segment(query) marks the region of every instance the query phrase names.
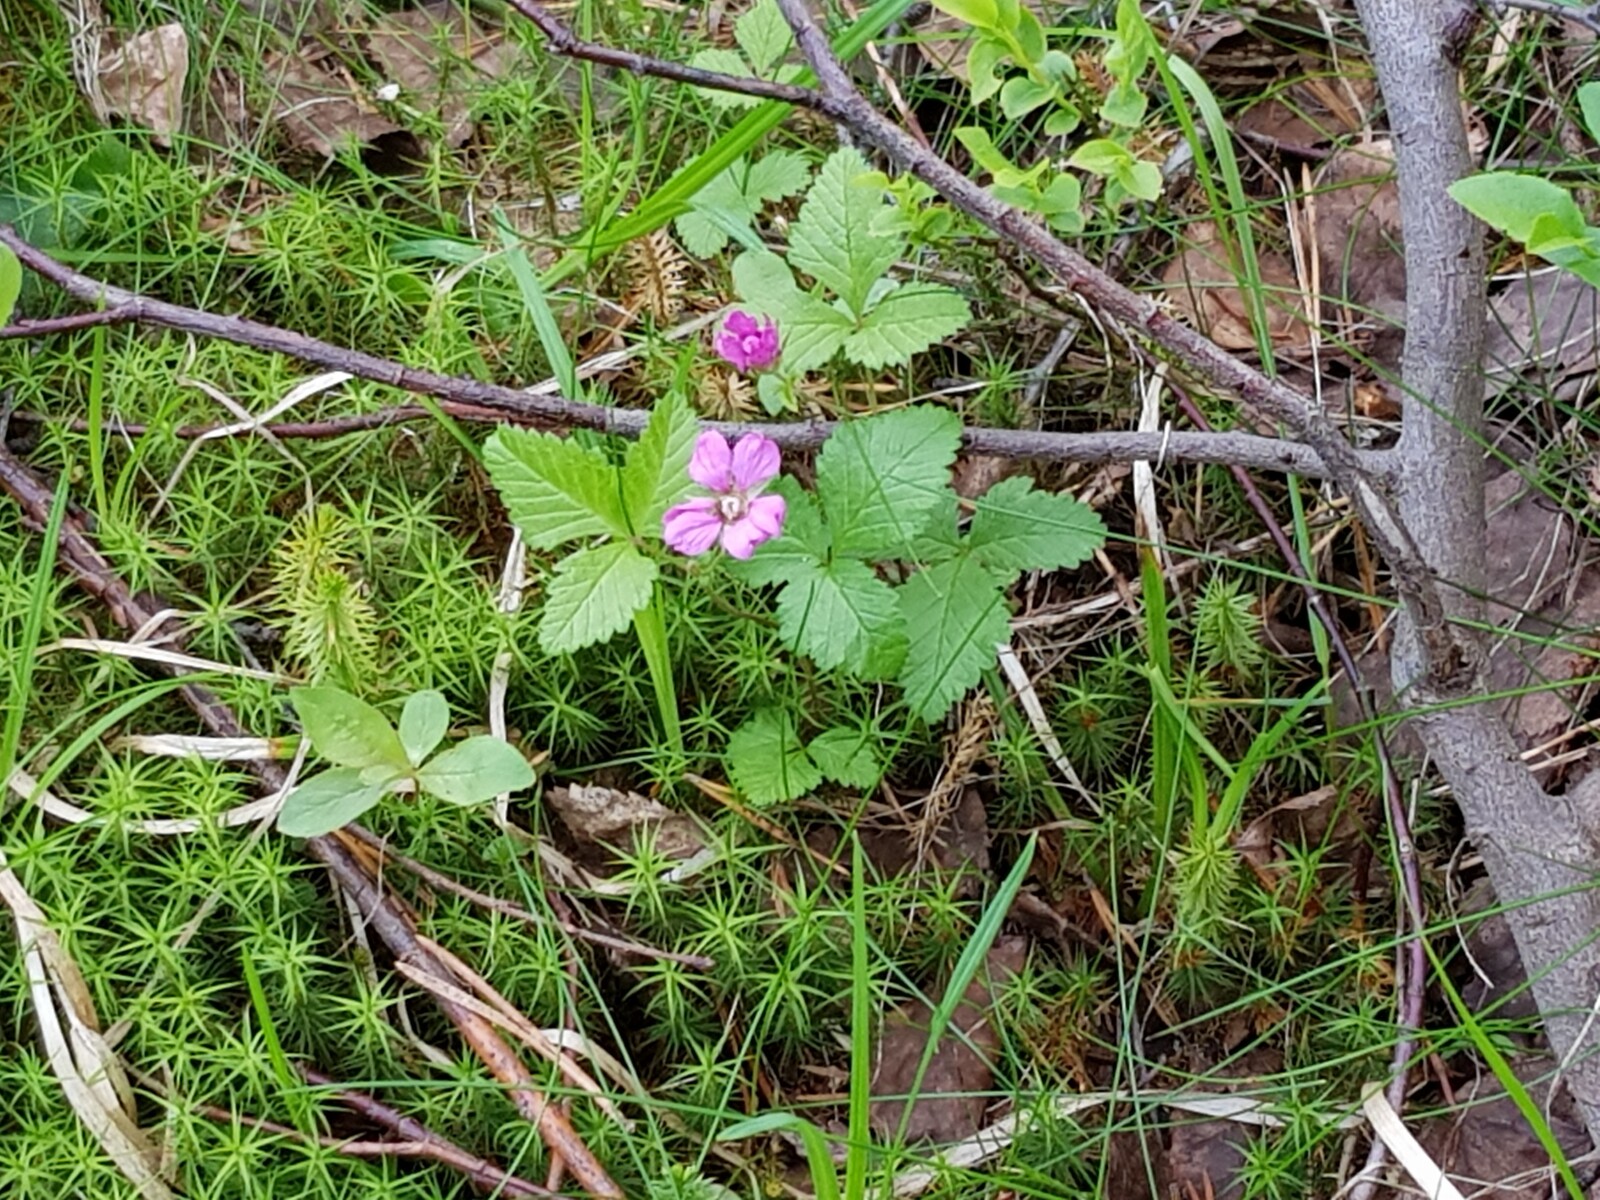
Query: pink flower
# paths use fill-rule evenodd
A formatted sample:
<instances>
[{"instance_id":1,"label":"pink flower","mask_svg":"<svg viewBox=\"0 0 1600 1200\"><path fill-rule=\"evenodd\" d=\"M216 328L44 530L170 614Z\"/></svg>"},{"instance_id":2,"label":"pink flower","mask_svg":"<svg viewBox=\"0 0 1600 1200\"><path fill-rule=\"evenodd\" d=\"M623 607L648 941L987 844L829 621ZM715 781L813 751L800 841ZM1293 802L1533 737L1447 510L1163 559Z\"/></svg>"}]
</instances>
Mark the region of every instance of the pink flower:
<instances>
[{"instance_id":1,"label":"pink flower","mask_svg":"<svg viewBox=\"0 0 1600 1200\"><path fill-rule=\"evenodd\" d=\"M780 453L776 442L760 434L742 435L732 447L722 433L712 430L699 434L688 469L691 479L713 495L692 498L668 510L663 519L663 538L669 547L688 556L702 555L720 540L723 549L734 558L749 559L756 546L780 533L787 509L782 495L762 495L762 488L780 472Z\"/></svg>"},{"instance_id":2,"label":"pink flower","mask_svg":"<svg viewBox=\"0 0 1600 1200\"><path fill-rule=\"evenodd\" d=\"M779 336L776 321L757 318L743 311L735 310L728 315L722 329L714 339L714 350L738 371L745 372L765 369L775 362L779 353Z\"/></svg>"}]
</instances>

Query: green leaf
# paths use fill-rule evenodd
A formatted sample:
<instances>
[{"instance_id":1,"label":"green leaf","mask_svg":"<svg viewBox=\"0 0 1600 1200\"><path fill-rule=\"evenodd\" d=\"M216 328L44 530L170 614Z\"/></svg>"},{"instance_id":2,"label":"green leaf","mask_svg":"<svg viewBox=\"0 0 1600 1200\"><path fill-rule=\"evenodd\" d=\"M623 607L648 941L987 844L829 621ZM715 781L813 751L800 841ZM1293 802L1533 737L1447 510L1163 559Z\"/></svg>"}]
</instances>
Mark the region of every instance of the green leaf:
<instances>
[{"instance_id":1,"label":"green leaf","mask_svg":"<svg viewBox=\"0 0 1600 1200\"><path fill-rule=\"evenodd\" d=\"M1044 128L1046 135L1052 137L1063 137L1075 131L1081 123L1082 119L1077 109L1069 105L1060 106L1046 117Z\"/></svg>"},{"instance_id":2,"label":"green leaf","mask_svg":"<svg viewBox=\"0 0 1600 1200\"><path fill-rule=\"evenodd\" d=\"M998 149L987 131L975 126L965 126L954 129L954 136L968 152L979 167L995 177L1015 169L1010 160Z\"/></svg>"},{"instance_id":3,"label":"green leaf","mask_svg":"<svg viewBox=\"0 0 1600 1200\"><path fill-rule=\"evenodd\" d=\"M994 662L997 646L1010 640L1009 620L1001 583L972 557L963 556L916 573L898 591L906 629L915 631L900 678L909 708L926 720L936 720L980 679L982 671Z\"/></svg>"},{"instance_id":4,"label":"green leaf","mask_svg":"<svg viewBox=\"0 0 1600 1200\"><path fill-rule=\"evenodd\" d=\"M418 766L436 748L447 732L449 724L449 707L443 695L437 691L428 690L415 693L406 700L398 726L398 735L411 765Z\"/></svg>"},{"instance_id":5,"label":"green leaf","mask_svg":"<svg viewBox=\"0 0 1600 1200\"><path fill-rule=\"evenodd\" d=\"M1510 172L1489 172L1459 180L1447 189L1452 198L1493 228L1525 243L1532 232L1535 219L1544 213L1555 217L1558 227L1575 236L1580 236L1586 224L1578 207L1566 190L1542 178Z\"/></svg>"},{"instance_id":6,"label":"green leaf","mask_svg":"<svg viewBox=\"0 0 1600 1200\"><path fill-rule=\"evenodd\" d=\"M1147 108L1148 98L1145 92L1134 83L1118 83L1111 88L1099 110L1101 117L1109 123L1135 129L1142 122Z\"/></svg>"},{"instance_id":7,"label":"green leaf","mask_svg":"<svg viewBox=\"0 0 1600 1200\"><path fill-rule=\"evenodd\" d=\"M658 400L644 431L626 450L621 479L624 509L636 536L660 538L662 517L668 508L687 493L691 485L687 470L697 436L698 423L682 392L674 389Z\"/></svg>"},{"instance_id":8,"label":"green leaf","mask_svg":"<svg viewBox=\"0 0 1600 1200\"><path fill-rule=\"evenodd\" d=\"M1052 99L1053 90L1024 75L1018 75L1006 80L1000 91L1000 102L1002 111L1007 118L1015 120L1027 115Z\"/></svg>"},{"instance_id":9,"label":"green leaf","mask_svg":"<svg viewBox=\"0 0 1600 1200\"><path fill-rule=\"evenodd\" d=\"M811 276L838 295L853 313L861 315L866 296L900 256L904 247L903 238L874 231L874 217L883 204L879 193L860 180L870 168L858 150L846 147L835 151L823 163L790 232L789 266Z\"/></svg>"},{"instance_id":10,"label":"green leaf","mask_svg":"<svg viewBox=\"0 0 1600 1200\"><path fill-rule=\"evenodd\" d=\"M510 516L533 549L550 549L568 541L605 534L629 536L618 493L616 469L600 452L550 434L502 427L491 436L485 446L485 464Z\"/></svg>"},{"instance_id":11,"label":"green leaf","mask_svg":"<svg viewBox=\"0 0 1600 1200\"><path fill-rule=\"evenodd\" d=\"M876 786L882 772L873 747L873 739L869 731L857 728L835 727L824 732L813 739L808 748L809 755L825 777L840 785L865 791Z\"/></svg>"},{"instance_id":12,"label":"green leaf","mask_svg":"<svg viewBox=\"0 0 1600 1200\"><path fill-rule=\"evenodd\" d=\"M360 770L353 768L337 768L320 773L301 783L286 796L276 821L277 831L287 836L310 838L328 834L361 817L381 799L390 786L388 782L367 783L362 781Z\"/></svg>"},{"instance_id":13,"label":"green leaf","mask_svg":"<svg viewBox=\"0 0 1600 1200\"><path fill-rule=\"evenodd\" d=\"M795 151L776 150L768 153L750 166L743 190L747 196L766 202L774 202L797 194L805 190L811 179L811 166L804 155Z\"/></svg>"},{"instance_id":14,"label":"green leaf","mask_svg":"<svg viewBox=\"0 0 1600 1200\"><path fill-rule=\"evenodd\" d=\"M490 736L478 736L469 738L432 759L417 774L418 785L425 791L449 802L463 806L484 803L503 793L519 791L530 786L534 780L534 772L521 753L503 740Z\"/></svg>"},{"instance_id":15,"label":"green leaf","mask_svg":"<svg viewBox=\"0 0 1600 1200\"><path fill-rule=\"evenodd\" d=\"M752 73L744 58L736 50L720 48L708 48L695 52L690 61L692 66L704 71L739 77L750 77ZM738 93L712 88L695 88L698 92L716 107L730 110L750 108L760 103L758 98Z\"/></svg>"},{"instance_id":16,"label":"green leaf","mask_svg":"<svg viewBox=\"0 0 1600 1200\"><path fill-rule=\"evenodd\" d=\"M559 562L546 590L544 609L539 626L539 644L548 653L567 653L608 639L628 626L635 612L649 604L658 571L656 564L636 551L630 543L620 541L580 550Z\"/></svg>"},{"instance_id":17,"label":"green leaf","mask_svg":"<svg viewBox=\"0 0 1600 1200\"><path fill-rule=\"evenodd\" d=\"M761 544L750 559L742 561L729 558L726 568L741 581L756 586L786 583L796 578L809 577L821 567L831 552L830 538L815 499L790 476L781 475L766 489L784 496L787 508L783 529L779 536Z\"/></svg>"},{"instance_id":18,"label":"green leaf","mask_svg":"<svg viewBox=\"0 0 1600 1200\"><path fill-rule=\"evenodd\" d=\"M1104 543L1107 531L1097 513L1068 495L1036 491L1030 478L1014 476L995 485L977 501L967 543L973 556L984 566L1000 572L1055 569L1079 565Z\"/></svg>"},{"instance_id":19,"label":"green leaf","mask_svg":"<svg viewBox=\"0 0 1600 1200\"><path fill-rule=\"evenodd\" d=\"M13 251L8 247L0 246L0 327L10 323L21 289L23 274L22 266Z\"/></svg>"},{"instance_id":20,"label":"green leaf","mask_svg":"<svg viewBox=\"0 0 1600 1200\"><path fill-rule=\"evenodd\" d=\"M999 12L995 0L933 0L933 7L949 16L981 29L993 29L999 24Z\"/></svg>"},{"instance_id":21,"label":"green leaf","mask_svg":"<svg viewBox=\"0 0 1600 1200\"><path fill-rule=\"evenodd\" d=\"M1034 67L1042 62L1048 50L1047 41L1042 24L1032 10L1023 5L1018 5L1011 32L1020 52L1019 66Z\"/></svg>"},{"instance_id":22,"label":"green leaf","mask_svg":"<svg viewBox=\"0 0 1600 1200\"><path fill-rule=\"evenodd\" d=\"M1083 143L1068 159L1068 165L1104 177L1111 177L1133 160L1131 153L1123 146L1109 138L1096 138Z\"/></svg>"},{"instance_id":23,"label":"green leaf","mask_svg":"<svg viewBox=\"0 0 1600 1200\"><path fill-rule=\"evenodd\" d=\"M830 564L794 574L778 598L777 611L780 638L791 648L812 658L818 667L828 671L840 667L862 679L892 678L904 660L907 639L892 589L866 565L853 559L839 559Z\"/></svg>"},{"instance_id":24,"label":"green leaf","mask_svg":"<svg viewBox=\"0 0 1600 1200\"><path fill-rule=\"evenodd\" d=\"M1584 123L1592 139L1600 143L1600 82L1589 82L1578 88L1577 95Z\"/></svg>"},{"instance_id":25,"label":"green leaf","mask_svg":"<svg viewBox=\"0 0 1600 1200\"><path fill-rule=\"evenodd\" d=\"M974 40L969 51L967 66L973 100L978 104L986 103L1003 85L1003 80L998 71L1010 51L1001 39L987 35L982 35Z\"/></svg>"},{"instance_id":26,"label":"green leaf","mask_svg":"<svg viewBox=\"0 0 1600 1200\"><path fill-rule=\"evenodd\" d=\"M873 369L909 362L913 356L963 328L970 319L970 310L964 298L952 289L937 284L909 283L894 289L877 302L844 341L843 350L848 360Z\"/></svg>"},{"instance_id":27,"label":"green leaf","mask_svg":"<svg viewBox=\"0 0 1600 1200\"><path fill-rule=\"evenodd\" d=\"M677 217L676 226L686 248L694 256L705 257L720 251L729 239L728 225L747 229L766 203L788 197L804 190L810 179L810 167L802 154L790 151L773 151L752 165L742 158L710 180L692 199L693 211Z\"/></svg>"},{"instance_id":28,"label":"green leaf","mask_svg":"<svg viewBox=\"0 0 1600 1200\"><path fill-rule=\"evenodd\" d=\"M1037 211L1051 218L1065 217L1074 225L1081 224L1080 208L1082 197L1081 185L1076 176L1066 173L1060 173L1054 177L1049 186L1038 196ZM1057 222L1052 220L1052 226Z\"/></svg>"},{"instance_id":29,"label":"green leaf","mask_svg":"<svg viewBox=\"0 0 1600 1200\"><path fill-rule=\"evenodd\" d=\"M1154 202L1160 195L1163 183L1160 169L1156 164L1145 161L1134 161L1116 175L1117 180L1129 194L1146 202Z\"/></svg>"},{"instance_id":30,"label":"green leaf","mask_svg":"<svg viewBox=\"0 0 1600 1200\"><path fill-rule=\"evenodd\" d=\"M868 559L898 557L926 524L927 516L949 491L949 469L960 445L961 421L947 410L930 406L915 406L842 423L825 444L816 461L817 492L832 530L835 553Z\"/></svg>"},{"instance_id":31,"label":"green leaf","mask_svg":"<svg viewBox=\"0 0 1600 1200\"><path fill-rule=\"evenodd\" d=\"M734 22L735 39L753 65L757 74L766 75L787 55L793 43L792 32L774 0L758 0Z\"/></svg>"},{"instance_id":32,"label":"green leaf","mask_svg":"<svg viewBox=\"0 0 1600 1200\"><path fill-rule=\"evenodd\" d=\"M772 252L764 251L746 251L733 262L733 278L736 290L751 308L778 321L784 370L797 375L821 365L836 355L854 326L851 319L819 298L799 288L784 261Z\"/></svg>"},{"instance_id":33,"label":"green leaf","mask_svg":"<svg viewBox=\"0 0 1600 1200\"><path fill-rule=\"evenodd\" d=\"M292 688L290 696L303 730L318 754L336 766L355 768L382 766L404 771L409 769L410 762L395 729L377 708L332 685Z\"/></svg>"},{"instance_id":34,"label":"green leaf","mask_svg":"<svg viewBox=\"0 0 1600 1200\"><path fill-rule=\"evenodd\" d=\"M726 753L728 772L735 786L755 805L768 805L793 800L815 789L821 781L822 774L808 756L787 714L774 710L763 710L743 724L731 735Z\"/></svg>"}]
</instances>

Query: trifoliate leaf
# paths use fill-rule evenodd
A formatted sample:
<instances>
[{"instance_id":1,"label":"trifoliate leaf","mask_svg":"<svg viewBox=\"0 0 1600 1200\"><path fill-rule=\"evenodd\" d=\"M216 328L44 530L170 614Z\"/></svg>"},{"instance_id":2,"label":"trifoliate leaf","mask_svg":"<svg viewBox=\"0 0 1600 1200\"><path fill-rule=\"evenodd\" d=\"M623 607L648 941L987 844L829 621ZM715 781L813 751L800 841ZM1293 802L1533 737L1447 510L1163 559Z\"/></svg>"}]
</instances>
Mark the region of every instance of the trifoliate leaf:
<instances>
[{"instance_id":1,"label":"trifoliate leaf","mask_svg":"<svg viewBox=\"0 0 1600 1200\"><path fill-rule=\"evenodd\" d=\"M779 536L759 545L750 559L742 561L729 558L726 566L736 578L755 586L786 583L796 578L807 577L820 568L830 553L829 536L814 498L790 476L779 476L766 490L785 496L786 514L783 529Z\"/></svg>"},{"instance_id":2,"label":"trifoliate leaf","mask_svg":"<svg viewBox=\"0 0 1600 1200\"><path fill-rule=\"evenodd\" d=\"M734 22L735 38L755 69L757 74L765 76L788 54L793 44L792 31L774 0L758 0Z\"/></svg>"},{"instance_id":3,"label":"trifoliate leaf","mask_svg":"<svg viewBox=\"0 0 1600 1200\"><path fill-rule=\"evenodd\" d=\"M405 750L393 726L377 708L332 685L292 688L290 697L305 734L318 754L336 766L353 768L386 767L405 772L410 766Z\"/></svg>"},{"instance_id":4,"label":"trifoliate leaf","mask_svg":"<svg viewBox=\"0 0 1600 1200\"><path fill-rule=\"evenodd\" d=\"M418 766L436 748L447 732L449 723L449 708L444 696L436 691L428 690L415 693L406 700L398 726L399 737L411 765Z\"/></svg>"},{"instance_id":5,"label":"trifoliate leaf","mask_svg":"<svg viewBox=\"0 0 1600 1200\"><path fill-rule=\"evenodd\" d=\"M824 364L836 354L852 331L852 319L814 295L799 288L783 259L768 251L746 251L733 263L733 278L736 289L751 309L778 321L781 341L782 364L787 373L798 374Z\"/></svg>"},{"instance_id":6,"label":"trifoliate leaf","mask_svg":"<svg viewBox=\"0 0 1600 1200\"><path fill-rule=\"evenodd\" d=\"M477 736L469 738L432 759L417 774L418 785L425 791L457 805L472 805L486 802L501 794L521 790L533 784L534 772L522 754L503 740L490 736Z\"/></svg>"},{"instance_id":7,"label":"trifoliate leaf","mask_svg":"<svg viewBox=\"0 0 1600 1200\"><path fill-rule=\"evenodd\" d=\"M687 472L697 435L697 421L683 394L675 389L659 399L644 431L627 449L622 470L623 504L634 533L639 536L660 537L662 518L667 508L687 494L691 485Z\"/></svg>"},{"instance_id":8,"label":"trifoliate leaf","mask_svg":"<svg viewBox=\"0 0 1600 1200\"><path fill-rule=\"evenodd\" d=\"M865 790L875 787L882 772L869 731L857 728L835 727L820 734L809 744L808 753L825 777L840 785Z\"/></svg>"},{"instance_id":9,"label":"trifoliate leaf","mask_svg":"<svg viewBox=\"0 0 1600 1200\"><path fill-rule=\"evenodd\" d=\"M539 644L548 653L566 653L606 640L628 626L635 612L649 604L658 569L655 563L637 552L630 543L618 541L576 551L558 564L546 590L544 610L539 627Z\"/></svg>"},{"instance_id":10,"label":"trifoliate leaf","mask_svg":"<svg viewBox=\"0 0 1600 1200\"><path fill-rule=\"evenodd\" d=\"M1106 530L1098 514L1070 496L1034 491L1032 479L1014 476L995 485L977 501L967 542L972 554L980 563L1001 573L1077 566L1105 542Z\"/></svg>"},{"instance_id":11,"label":"trifoliate leaf","mask_svg":"<svg viewBox=\"0 0 1600 1200\"><path fill-rule=\"evenodd\" d=\"M738 51L722 48L708 48L695 52L690 61L692 66L703 71L739 77L751 77L752 71L744 58ZM715 106L724 109L739 109L752 107L761 101L757 98L740 93L713 88L695 88L699 93Z\"/></svg>"},{"instance_id":12,"label":"trifoliate leaf","mask_svg":"<svg viewBox=\"0 0 1600 1200\"><path fill-rule=\"evenodd\" d=\"M949 490L949 471L960 443L961 423L950 411L929 406L918 406L845 422L829 438L816 460L817 491L826 512L836 553L870 560L900 557L925 525L931 511Z\"/></svg>"},{"instance_id":13,"label":"trifoliate leaf","mask_svg":"<svg viewBox=\"0 0 1600 1200\"><path fill-rule=\"evenodd\" d=\"M857 318L865 314L864 300L875 282L882 278L904 251L903 238L874 229L876 213L883 206L881 194L862 179L869 167L858 150L843 147L825 159L790 231L789 266L809 275L837 294Z\"/></svg>"},{"instance_id":14,"label":"trifoliate leaf","mask_svg":"<svg viewBox=\"0 0 1600 1200\"><path fill-rule=\"evenodd\" d=\"M963 328L970 319L970 311L964 298L950 288L927 283L912 283L890 290L872 306L843 344L845 356L853 362L873 369L909 362L914 355Z\"/></svg>"},{"instance_id":15,"label":"trifoliate leaf","mask_svg":"<svg viewBox=\"0 0 1600 1200\"><path fill-rule=\"evenodd\" d=\"M510 516L533 549L549 549L569 541L601 534L628 535L617 487L616 469L600 452L545 433L501 427L485 444L485 464Z\"/></svg>"},{"instance_id":16,"label":"trifoliate leaf","mask_svg":"<svg viewBox=\"0 0 1600 1200\"><path fill-rule=\"evenodd\" d=\"M1009 621L1001 582L972 558L965 555L916 573L897 592L907 630L914 630L900 677L910 709L926 720L937 720L980 679L982 671L995 661L996 646L1009 640Z\"/></svg>"},{"instance_id":17,"label":"trifoliate leaf","mask_svg":"<svg viewBox=\"0 0 1600 1200\"><path fill-rule=\"evenodd\" d=\"M788 715L771 709L755 715L731 734L726 754L728 772L735 786L755 805L768 805L793 800L815 789L821 781L822 774L808 756Z\"/></svg>"},{"instance_id":18,"label":"trifoliate leaf","mask_svg":"<svg viewBox=\"0 0 1600 1200\"><path fill-rule=\"evenodd\" d=\"M811 658L824 671L840 667L861 678L890 678L899 668L905 657L906 634L892 589L866 565L853 559L837 559L833 563L795 574L779 596L777 611L780 636L789 647Z\"/></svg>"},{"instance_id":19,"label":"trifoliate leaf","mask_svg":"<svg viewBox=\"0 0 1600 1200\"><path fill-rule=\"evenodd\" d=\"M362 780L362 770L347 767L325 771L302 782L286 796L276 821L278 831L287 836L311 838L328 834L358 819L374 806L389 789L392 780L369 783Z\"/></svg>"},{"instance_id":20,"label":"trifoliate leaf","mask_svg":"<svg viewBox=\"0 0 1600 1200\"><path fill-rule=\"evenodd\" d=\"M803 155L790 151L772 151L752 165L742 157L709 181L691 200L692 210L676 218L677 229L687 251L698 257L707 257L721 250L731 238L727 226L748 229L765 203L780 200L804 190L810 178L810 170Z\"/></svg>"}]
</instances>

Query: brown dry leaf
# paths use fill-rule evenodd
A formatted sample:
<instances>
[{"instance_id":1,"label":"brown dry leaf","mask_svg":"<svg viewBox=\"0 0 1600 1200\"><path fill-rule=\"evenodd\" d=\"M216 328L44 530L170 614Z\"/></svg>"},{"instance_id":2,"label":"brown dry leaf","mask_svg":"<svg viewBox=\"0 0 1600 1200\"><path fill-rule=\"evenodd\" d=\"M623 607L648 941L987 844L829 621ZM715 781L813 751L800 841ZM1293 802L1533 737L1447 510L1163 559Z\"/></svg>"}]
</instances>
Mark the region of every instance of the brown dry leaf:
<instances>
[{"instance_id":1,"label":"brown dry leaf","mask_svg":"<svg viewBox=\"0 0 1600 1200\"><path fill-rule=\"evenodd\" d=\"M986 811L981 794L975 788L965 787L958 803L946 813L930 840L924 842L919 827L862 823L857 826L865 859L877 873L886 878L930 868L952 874L967 872L971 886L976 888L989 871L989 834ZM805 842L813 851L832 859L839 846L839 830L821 825L808 832ZM802 869L811 872L815 867L815 861L801 860Z\"/></svg>"},{"instance_id":2,"label":"brown dry leaf","mask_svg":"<svg viewBox=\"0 0 1600 1200\"><path fill-rule=\"evenodd\" d=\"M1398 365L1399 332L1405 309L1405 268L1400 233L1400 215L1391 144L1377 139L1362 146L1343 149L1331 156L1316 177L1317 196L1306 207L1315 220L1315 236L1323 294L1354 309L1351 319L1380 331L1372 353L1383 366Z\"/></svg>"},{"instance_id":3,"label":"brown dry leaf","mask_svg":"<svg viewBox=\"0 0 1600 1200\"><path fill-rule=\"evenodd\" d=\"M189 63L189 38L181 24L170 23L134 36L115 46L102 45L97 77L96 94L91 97L99 117L103 122L117 115L150 130L153 142L166 148L183 126L183 98Z\"/></svg>"},{"instance_id":4,"label":"brown dry leaf","mask_svg":"<svg viewBox=\"0 0 1600 1200\"><path fill-rule=\"evenodd\" d=\"M385 136L403 132L366 98L330 51L309 55L282 55L270 53L265 56L266 77L276 89L269 118L280 125L292 145L328 157L335 157L343 147L367 145Z\"/></svg>"},{"instance_id":5,"label":"brown dry leaf","mask_svg":"<svg viewBox=\"0 0 1600 1200\"><path fill-rule=\"evenodd\" d=\"M1239 287L1216 223L1203 220L1188 226L1185 250L1166 267L1163 277L1173 309L1225 350L1249 350L1255 348L1247 301ZM1266 294L1270 337L1274 345L1283 348L1304 346L1309 340L1309 331L1303 315L1299 289L1288 260L1273 251L1258 252L1259 271Z\"/></svg>"},{"instance_id":6,"label":"brown dry leaf","mask_svg":"<svg viewBox=\"0 0 1600 1200\"><path fill-rule=\"evenodd\" d=\"M1375 80L1370 73L1362 75L1348 69L1335 79L1323 74L1311 74L1246 110L1235 124L1240 133L1253 134L1285 147L1314 147L1340 139L1360 130L1376 98ZM1313 54L1300 55L1301 68L1308 72L1326 71L1326 62Z\"/></svg>"},{"instance_id":7,"label":"brown dry leaf","mask_svg":"<svg viewBox=\"0 0 1600 1200\"><path fill-rule=\"evenodd\" d=\"M1492 392L1501 392L1528 374L1542 375L1542 383L1550 387L1565 377L1595 371L1600 340L1600 295L1593 286L1566 271L1551 267L1529 271L1491 298L1483 361Z\"/></svg>"},{"instance_id":8,"label":"brown dry leaf","mask_svg":"<svg viewBox=\"0 0 1600 1200\"><path fill-rule=\"evenodd\" d=\"M1548 1200L1554 1181L1549 1156L1515 1103L1487 1072L1480 1072L1470 1086L1455 1095L1460 1111L1427 1120L1417 1132L1418 1140L1461 1190L1479 1200ZM1513 1073L1523 1082L1539 1111L1547 1113L1551 1130L1569 1161L1590 1153L1591 1142L1564 1088L1550 1099L1547 1079L1556 1065L1547 1058L1531 1058L1512 1062Z\"/></svg>"},{"instance_id":9,"label":"brown dry leaf","mask_svg":"<svg viewBox=\"0 0 1600 1200\"><path fill-rule=\"evenodd\" d=\"M704 848L705 842L696 823L690 818L636 792L625 792L609 787L575 784L546 792L546 799L572 835L579 841L631 849L637 847L643 838L649 838L656 854L673 859L687 858Z\"/></svg>"},{"instance_id":10,"label":"brown dry leaf","mask_svg":"<svg viewBox=\"0 0 1600 1200\"><path fill-rule=\"evenodd\" d=\"M918 1000L897 1007L884 1020L872 1082L871 1108L871 1126L880 1139L887 1141L898 1135L903 1117L905 1142L933 1141L943 1145L969 1137L983 1127L993 1076L991 1061L1000 1039L989 1018L998 989L1021 969L1027 957L1027 940L1015 936L998 938L986 958L984 967L968 988L931 1057L917 1098L906 1117L907 1100L927 1044L931 1007Z\"/></svg>"},{"instance_id":11,"label":"brown dry leaf","mask_svg":"<svg viewBox=\"0 0 1600 1200\"><path fill-rule=\"evenodd\" d=\"M368 57L387 85L397 88L395 104L435 115L443 129L443 144L455 149L467 141L474 128L470 110L481 82L501 76L510 62L502 37L489 35L451 5L432 4L425 7L386 14L374 23L366 37Z\"/></svg>"}]
</instances>

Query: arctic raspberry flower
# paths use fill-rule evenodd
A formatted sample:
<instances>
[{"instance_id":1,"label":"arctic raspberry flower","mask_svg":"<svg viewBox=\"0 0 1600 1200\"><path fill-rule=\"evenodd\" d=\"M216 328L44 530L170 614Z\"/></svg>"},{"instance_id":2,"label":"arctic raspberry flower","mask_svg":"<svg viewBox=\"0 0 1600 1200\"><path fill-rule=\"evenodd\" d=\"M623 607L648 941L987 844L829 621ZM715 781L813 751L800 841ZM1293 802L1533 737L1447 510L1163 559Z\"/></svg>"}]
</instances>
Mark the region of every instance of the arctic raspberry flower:
<instances>
[{"instance_id":1,"label":"arctic raspberry flower","mask_svg":"<svg viewBox=\"0 0 1600 1200\"><path fill-rule=\"evenodd\" d=\"M735 310L728 315L721 330L714 339L714 350L738 371L745 372L765 369L775 362L779 353L779 336L776 321L757 318L743 311Z\"/></svg>"},{"instance_id":2,"label":"arctic raspberry flower","mask_svg":"<svg viewBox=\"0 0 1600 1200\"><path fill-rule=\"evenodd\" d=\"M691 479L712 495L692 498L668 510L663 519L663 538L669 547L690 557L703 554L720 541L722 548L733 558L749 559L756 546L780 533L787 509L783 496L762 494L763 488L780 472L780 450L773 440L758 434L745 434L731 447L722 433L713 430L699 434L688 469Z\"/></svg>"}]
</instances>

